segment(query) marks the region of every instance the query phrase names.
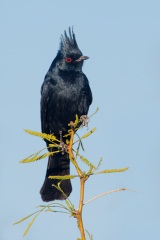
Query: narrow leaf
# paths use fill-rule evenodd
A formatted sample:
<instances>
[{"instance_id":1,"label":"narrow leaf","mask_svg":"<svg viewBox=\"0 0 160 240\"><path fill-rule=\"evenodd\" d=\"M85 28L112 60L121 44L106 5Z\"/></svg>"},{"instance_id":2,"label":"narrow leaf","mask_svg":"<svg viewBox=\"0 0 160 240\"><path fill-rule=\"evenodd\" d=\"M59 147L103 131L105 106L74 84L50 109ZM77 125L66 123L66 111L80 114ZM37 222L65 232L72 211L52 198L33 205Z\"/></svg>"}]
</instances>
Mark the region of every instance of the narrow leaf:
<instances>
[{"instance_id":1,"label":"narrow leaf","mask_svg":"<svg viewBox=\"0 0 160 240\"><path fill-rule=\"evenodd\" d=\"M50 212L57 212L54 210L50 208L52 207L47 206L47 210L46 208L45 212L49 211Z\"/></svg>"},{"instance_id":2,"label":"narrow leaf","mask_svg":"<svg viewBox=\"0 0 160 240\"><path fill-rule=\"evenodd\" d=\"M127 170L128 170L128 166L127 168L115 169L107 170L103 170L95 174L100 174L103 173L101 174L106 173L112 173L119 172L123 172Z\"/></svg>"},{"instance_id":3,"label":"narrow leaf","mask_svg":"<svg viewBox=\"0 0 160 240\"><path fill-rule=\"evenodd\" d=\"M32 158L34 155L34 157L38 156L39 153L46 149L47 148L45 148L41 150L36 153L32 154L26 158L24 160ZM20 162L23 161L22 159Z\"/></svg>"},{"instance_id":4,"label":"narrow leaf","mask_svg":"<svg viewBox=\"0 0 160 240\"><path fill-rule=\"evenodd\" d=\"M81 139L87 138L89 136L96 130L96 127L94 128L93 129L82 136Z\"/></svg>"},{"instance_id":5,"label":"narrow leaf","mask_svg":"<svg viewBox=\"0 0 160 240\"><path fill-rule=\"evenodd\" d=\"M84 231L86 231L88 235L90 240L93 240L93 235L91 234L86 230Z\"/></svg>"},{"instance_id":6,"label":"narrow leaf","mask_svg":"<svg viewBox=\"0 0 160 240\"><path fill-rule=\"evenodd\" d=\"M43 133L30 130L26 129L25 128L25 133L26 131L29 135L30 134L34 136L37 136L47 140L51 142L58 141L59 143L59 140L52 134L47 134Z\"/></svg>"},{"instance_id":7,"label":"narrow leaf","mask_svg":"<svg viewBox=\"0 0 160 240\"><path fill-rule=\"evenodd\" d=\"M80 143L78 143L77 152L79 152L80 146L84 152L85 151L84 148L84 147L81 140L80 136L76 133L75 134L77 135L78 139L77 141L73 143L73 145L78 142Z\"/></svg>"},{"instance_id":8,"label":"narrow leaf","mask_svg":"<svg viewBox=\"0 0 160 240\"><path fill-rule=\"evenodd\" d=\"M110 192L105 192L94 197L83 204L84 205L85 205L94 200L106 195L117 192L127 190L126 188L119 188L119 189L108 191Z\"/></svg>"},{"instance_id":9,"label":"narrow leaf","mask_svg":"<svg viewBox=\"0 0 160 240\"><path fill-rule=\"evenodd\" d=\"M69 199L66 199L65 202L68 208L67 209L69 212L70 214L73 210L74 212L74 206L70 201Z\"/></svg>"},{"instance_id":10,"label":"narrow leaf","mask_svg":"<svg viewBox=\"0 0 160 240\"><path fill-rule=\"evenodd\" d=\"M23 236L26 236L27 235L29 230L33 224L35 220L40 213L39 211L39 213L34 216L34 217L28 225L27 229L25 231Z\"/></svg>"},{"instance_id":11,"label":"narrow leaf","mask_svg":"<svg viewBox=\"0 0 160 240\"><path fill-rule=\"evenodd\" d=\"M94 173L93 168L95 170L91 165L90 168L87 174L88 175L92 175Z\"/></svg>"},{"instance_id":12,"label":"narrow leaf","mask_svg":"<svg viewBox=\"0 0 160 240\"><path fill-rule=\"evenodd\" d=\"M37 211L33 213L23 218L22 218L18 221L12 224L15 224L13 225L18 224L24 221L32 216L38 212L40 211Z\"/></svg>"},{"instance_id":13,"label":"narrow leaf","mask_svg":"<svg viewBox=\"0 0 160 240\"><path fill-rule=\"evenodd\" d=\"M84 147L81 140L80 139L80 144L83 151L85 151Z\"/></svg>"},{"instance_id":14,"label":"narrow leaf","mask_svg":"<svg viewBox=\"0 0 160 240\"><path fill-rule=\"evenodd\" d=\"M99 162L97 166L97 170L99 168L102 162L102 157L101 157Z\"/></svg>"},{"instance_id":15,"label":"narrow leaf","mask_svg":"<svg viewBox=\"0 0 160 240\"><path fill-rule=\"evenodd\" d=\"M53 143L48 145L50 146L47 148L57 147L58 149L59 145L60 144Z\"/></svg>"},{"instance_id":16,"label":"narrow leaf","mask_svg":"<svg viewBox=\"0 0 160 240\"><path fill-rule=\"evenodd\" d=\"M76 114L75 127L78 125L79 121L78 115Z\"/></svg>"},{"instance_id":17,"label":"narrow leaf","mask_svg":"<svg viewBox=\"0 0 160 240\"><path fill-rule=\"evenodd\" d=\"M42 211L45 210L46 206L44 206L34 217L28 225L27 229L25 231L23 236L26 236L27 235L29 230L33 224L35 220Z\"/></svg>"},{"instance_id":18,"label":"narrow leaf","mask_svg":"<svg viewBox=\"0 0 160 240\"><path fill-rule=\"evenodd\" d=\"M76 177L78 177L78 175L67 175L63 176L50 176L47 178L52 179L60 179L61 180L72 179Z\"/></svg>"},{"instance_id":19,"label":"narrow leaf","mask_svg":"<svg viewBox=\"0 0 160 240\"><path fill-rule=\"evenodd\" d=\"M27 163L34 162L41 159L46 158L48 156L53 155L54 152L50 152L40 155L35 154L34 156L32 155L27 158L25 158L25 159L20 161L20 163Z\"/></svg>"},{"instance_id":20,"label":"narrow leaf","mask_svg":"<svg viewBox=\"0 0 160 240\"><path fill-rule=\"evenodd\" d=\"M93 169L94 168L95 169L96 168L89 160L82 156L81 156L78 154L81 160L87 165Z\"/></svg>"},{"instance_id":21,"label":"narrow leaf","mask_svg":"<svg viewBox=\"0 0 160 240\"><path fill-rule=\"evenodd\" d=\"M94 116L99 110L99 108L97 107L95 112L90 116L88 117L90 118Z\"/></svg>"},{"instance_id":22,"label":"narrow leaf","mask_svg":"<svg viewBox=\"0 0 160 240\"><path fill-rule=\"evenodd\" d=\"M81 144L81 142L79 142L77 147L76 154L76 160L77 158Z\"/></svg>"}]
</instances>

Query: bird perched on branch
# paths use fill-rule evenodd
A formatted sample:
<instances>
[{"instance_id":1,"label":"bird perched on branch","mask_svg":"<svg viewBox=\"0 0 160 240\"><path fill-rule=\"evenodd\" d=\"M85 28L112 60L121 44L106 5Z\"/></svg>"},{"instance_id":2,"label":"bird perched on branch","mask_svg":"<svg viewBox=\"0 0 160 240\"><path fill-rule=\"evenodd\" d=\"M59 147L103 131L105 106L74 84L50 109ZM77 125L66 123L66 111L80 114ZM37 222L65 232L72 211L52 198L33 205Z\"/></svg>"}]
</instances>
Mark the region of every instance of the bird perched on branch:
<instances>
[{"instance_id":1,"label":"bird perched on branch","mask_svg":"<svg viewBox=\"0 0 160 240\"><path fill-rule=\"evenodd\" d=\"M42 132L48 134L54 134L58 140L60 137L60 131L64 136L68 131L69 127L68 124L75 119L76 113L79 118L83 115L87 115L89 107L92 102L92 94L90 89L88 79L82 71L83 61L89 58L83 55L78 46L76 40L75 35L73 29L69 28L69 32L68 36L65 30L64 34L61 38L60 48L47 73L44 80L43 84L41 88L41 122ZM66 198L63 193L53 186L52 184L57 185L60 180L50 179L47 177L52 176L62 176L70 174L70 162L67 152L63 154L60 152L49 157L47 170L45 180L40 192L43 201L51 201L56 199L60 200L64 200ZM63 180L60 185L61 188L67 197L71 194L72 188L70 180ZM46 141L47 147L50 143ZM52 151L58 150L52 148Z\"/></svg>"}]
</instances>

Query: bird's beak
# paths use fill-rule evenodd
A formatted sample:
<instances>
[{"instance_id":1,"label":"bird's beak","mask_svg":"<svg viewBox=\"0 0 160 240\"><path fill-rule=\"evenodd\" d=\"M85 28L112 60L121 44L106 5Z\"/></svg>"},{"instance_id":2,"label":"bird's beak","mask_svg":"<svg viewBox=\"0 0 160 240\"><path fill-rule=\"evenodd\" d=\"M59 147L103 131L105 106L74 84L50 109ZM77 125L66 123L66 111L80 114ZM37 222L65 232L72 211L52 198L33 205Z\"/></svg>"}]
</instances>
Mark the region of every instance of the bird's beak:
<instances>
[{"instance_id":1,"label":"bird's beak","mask_svg":"<svg viewBox=\"0 0 160 240\"><path fill-rule=\"evenodd\" d=\"M89 59L89 57L87 56L79 56L81 57L74 61L78 62Z\"/></svg>"}]
</instances>

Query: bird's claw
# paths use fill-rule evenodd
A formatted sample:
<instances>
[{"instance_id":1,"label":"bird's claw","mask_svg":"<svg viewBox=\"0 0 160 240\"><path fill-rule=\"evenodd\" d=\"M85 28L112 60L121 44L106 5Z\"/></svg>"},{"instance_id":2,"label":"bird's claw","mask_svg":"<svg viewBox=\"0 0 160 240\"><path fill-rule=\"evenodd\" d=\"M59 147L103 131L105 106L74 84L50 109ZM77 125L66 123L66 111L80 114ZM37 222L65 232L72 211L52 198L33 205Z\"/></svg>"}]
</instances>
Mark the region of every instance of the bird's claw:
<instances>
[{"instance_id":1,"label":"bird's claw","mask_svg":"<svg viewBox=\"0 0 160 240\"><path fill-rule=\"evenodd\" d=\"M82 115L80 118L80 122L82 122L82 125L88 128L88 125L89 119L87 115Z\"/></svg>"},{"instance_id":2,"label":"bird's claw","mask_svg":"<svg viewBox=\"0 0 160 240\"><path fill-rule=\"evenodd\" d=\"M62 152L62 155L66 154L64 153L67 152L67 146L64 142L62 136L62 131L59 131L60 137L60 143L58 147L58 150L59 148Z\"/></svg>"}]
</instances>

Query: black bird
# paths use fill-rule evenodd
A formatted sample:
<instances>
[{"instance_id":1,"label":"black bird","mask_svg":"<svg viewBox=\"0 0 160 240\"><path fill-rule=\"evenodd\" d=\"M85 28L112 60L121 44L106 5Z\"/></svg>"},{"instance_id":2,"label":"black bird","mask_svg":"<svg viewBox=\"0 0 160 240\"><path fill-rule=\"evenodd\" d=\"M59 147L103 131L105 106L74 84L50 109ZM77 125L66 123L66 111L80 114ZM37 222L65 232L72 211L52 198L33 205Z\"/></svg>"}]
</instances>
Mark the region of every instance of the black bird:
<instances>
[{"instance_id":1,"label":"black bird","mask_svg":"<svg viewBox=\"0 0 160 240\"><path fill-rule=\"evenodd\" d=\"M82 71L83 61L89 58L84 56L78 47L73 29L69 28L69 32L68 36L65 30L61 38L60 48L47 73L44 80L43 84L41 88L41 121L42 133L53 134L60 140L60 130L64 136L68 132L69 126L70 121L74 121L76 114L80 117L83 115L87 115L89 107L92 102L92 94L90 89L88 79ZM63 200L66 198L63 193L56 189L52 184L56 185L60 181L47 178L51 176L61 175L61 176L70 174L70 163L67 152L63 154L60 152L49 157L47 170L45 180L40 192L43 201L51 201L56 199ZM71 194L72 188L70 180L63 180L60 186L63 191L67 197ZM53 148L48 151L53 151L58 150ZM47 147L49 143L46 141Z\"/></svg>"}]
</instances>

